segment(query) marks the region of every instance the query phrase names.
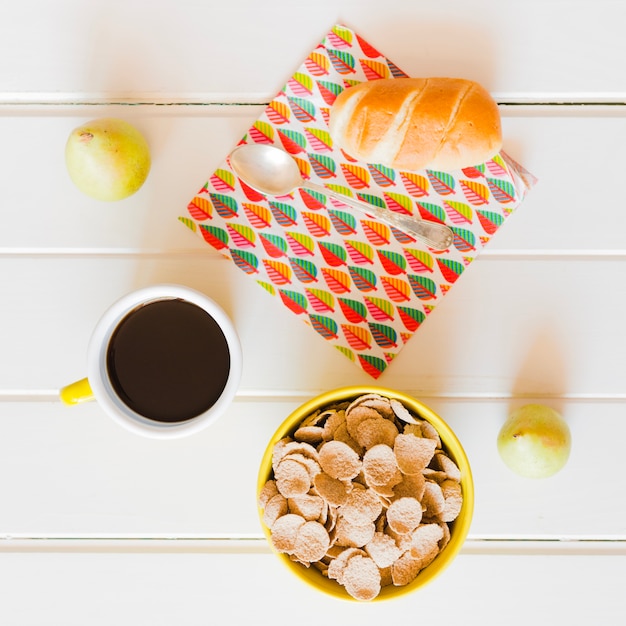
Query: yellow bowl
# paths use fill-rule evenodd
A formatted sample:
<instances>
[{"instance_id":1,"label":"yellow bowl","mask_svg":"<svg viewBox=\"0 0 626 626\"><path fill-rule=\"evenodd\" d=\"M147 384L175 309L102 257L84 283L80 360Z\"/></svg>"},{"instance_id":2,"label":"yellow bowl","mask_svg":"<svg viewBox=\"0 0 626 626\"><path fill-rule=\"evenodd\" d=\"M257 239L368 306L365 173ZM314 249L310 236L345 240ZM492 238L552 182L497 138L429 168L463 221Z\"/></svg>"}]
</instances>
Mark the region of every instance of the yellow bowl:
<instances>
[{"instance_id":1,"label":"yellow bowl","mask_svg":"<svg viewBox=\"0 0 626 626\"><path fill-rule=\"evenodd\" d=\"M461 511L455 521L449 524L451 533L450 540L445 547L433 561L417 575L411 583L403 586L385 586L373 601L386 600L399 597L417 590L432 580L446 569L458 554L467 536L471 524L474 504L474 489L470 465L466 455L457 437L445 421L424 404L412 397L400 392L380 387L370 386L355 386L336 389L320 395L303 404L289 415L279 427L269 442L262 458L257 483L257 496L268 480L272 478L272 457L274 445L280 440L293 434L301 422L312 413L329 405L348 400L370 393L376 393L401 402L413 413L433 425L439 433L443 448L460 469L463 500ZM315 567L306 567L290 559L288 555L273 550L287 568L301 580L313 588L338 598L355 601L339 583L326 577ZM258 505L259 516L264 533L271 547L271 534L269 528L263 523L263 509Z\"/></svg>"}]
</instances>

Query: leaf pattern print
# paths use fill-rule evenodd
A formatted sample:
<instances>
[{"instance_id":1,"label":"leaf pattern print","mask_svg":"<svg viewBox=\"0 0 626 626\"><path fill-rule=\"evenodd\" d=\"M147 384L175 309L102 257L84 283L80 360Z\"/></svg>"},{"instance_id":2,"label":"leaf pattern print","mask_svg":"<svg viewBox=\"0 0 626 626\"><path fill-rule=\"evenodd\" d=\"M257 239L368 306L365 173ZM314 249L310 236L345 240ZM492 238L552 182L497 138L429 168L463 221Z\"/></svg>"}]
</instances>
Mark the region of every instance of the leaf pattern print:
<instances>
[{"instance_id":1,"label":"leaf pattern print","mask_svg":"<svg viewBox=\"0 0 626 626\"><path fill-rule=\"evenodd\" d=\"M293 252L297 256L313 256L315 244L312 238L307 234L299 232L288 232L285 233L288 244Z\"/></svg>"},{"instance_id":2,"label":"leaf pattern print","mask_svg":"<svg viewBox=\"0 0 626 626\"><path fill-rule=\"evenodd\" d=\"M356 35L356 39L361 50L364 55L369 58L376 58L382 56L377 49L370 44L357 34Z\"/></svg>"},{"instance_id":3,"label":"leaf pattern print","mask_svg":"<svg viewBox=\"0 0 626 626\"><path fill-rule=\"evenodd\" d=\"M219 168L210 176L210 183L215 190L219 192L232 192L235 188L235 175L230 171L225 169Z\"/></svg>"},{"instance_id":4,"label":"leaf pattern print","mask_svg":"<svg viewBox=\"0 0 626 626\"><path fill-rule=\"evenodd\" d=\"M227 224L226 227L229 234L234 245L239 248L255 247L256 234L255 230L248 226L241 224Z\"/></svg>"},{"instance_id":5,"label":"leaf pattern print","mask_svg":"<svg viewBox=\"0 0 626 626\"><path fill-rule=\"evenodd\" d=\"M488 204L490 195L489 188L481 183L474 180L461 180L460 183L461 187L466 198L472 205L477 206Z\"/></svg>"},{"instance_id":6,"label":"leaf pattern print","mask_svg":"<svg viewBox=\"0 0 626 626\"><path fill-rule=\"evenodd\" d=\"M325 262L332 267L338 267L346 264L347 258L347 253L345 248L341 245L336 243L320 241L318 243L319 249Z\"/></svg>"},{"instance_id":7,"label":"leaf pattern print","mask_svg":"<svg viewBox=\"0 0 626 626\"><path fill-rule=\"evenodd\" d=\"M272 284L265 281L260 280L256 280L256 283L262 287L266 292L273 296L276 295L277 292L275 288Z\"/></svg>"},{"instance_id":8,"label":"leaf pattern print","mask_svg":"<svg viewBox=\"0 0 626 626\"><path fill-rule=\"evenodd\" d=\"M260 120L255 122L249 132L251 139L256 143L273 143L274 135L274 127L270 123Z\"/></svg>"},{"instance_id":9,"label":"leaf pattern print","mask_svg":"<svg viewBox=\"0 0 626 626\"><path fill-rule=\"evenodd\" d=\"M460 252L465 253L475 249L476 239L474 232L468 229L452 228L454 239L453 244Z\"/></svg>"},{"instance_id":10,"label":"leaf pattern print","mask_svg":"<svg viewBox=\"0 0 626 626\"><path fill-rule=\"evenodd\" d=\"M310 178L311 168L309 161L302 158L300 156L292 155L293 160L297 165L302 177L302 178L306 179Z\"/></svg>"},{"instance_id":11,"label":"leaf pattern print","mask_svg":"<svg viewBox=\"0 0 626 626\"><path fill-rule=\"evenodd\" d=\"M377 283L378 281L376 273L366 268L349 266L348 269L351 277L357 289L363 292L375 291L377 288Z\"/></svg>"},{"instance_id":12,"label":"leaf pattern print","mask_svg":"<svg viewBox=\"0 0 626 626\"><path fill-rule=\"evenodd\" d=\"M427 176L434 190L441 196L446 196L454 193L456 185L454 177L450 174L446 172L427 170Z\"/></svg>"},{"instance_id":13,"label":"leaf pattern print","mask_svg":"<svg viewBox=\"0 0 626 626\"><path fill-rule=\"evenodd\" d=\"M285 150L293 156L305 151L307 143L304 133L289 129L278 129L277 134Z\"/></svg>"},{"instance_id":14,"label":"leaf pattern print","mask_svg":"<svg viewBox=\"0 0 626 626\"><path fill-rule=\"evenodd\" d=\"M382 348L387 349L397 347L398 335L397 331L393 327L378 323L370 323L369 326L372 336L377 344Z\"/></svg>"},{"instance_id":15,"label":"leaf pattern print","mask_svg":"<svg viewBox=\"0 0 626 626\"><path fill-rule=\"evenodd\" d=\"M368 354L359 354L358 356L359 362L363 370L369 374L372 378L377 379L385 370L387 366L387 362L379 357Z\"/></svg>"},{"instance_id":16,"label":"leaf pattern print","mask_svg":"<svg viewBox=\"0 0 626 626\"><path fill-rule=\"evenodd\" d=\"M307 312L308 302L306 298L298 291L279 289L278 292L284 305L294 313L300 315Z\"/></svg>"},{"instance_id":17,"label":"leaf pattern print","mask_svg":"<svg viewBox=\"0 0 626 626\"><path fill-rule=\"evenodd\" d=\"M299 258L289 258L289 262L297 279L302 283L309 284L317 281L318 269L318 265L310 260Z\"/></svg>"},{"instance_id":18,"label":"leaf pattern print","mask_svg":"<svg viewBox=\"0 0 626 626\"><path fill-rule=\"evenodd\" d=\"M252 202L258 202L262 200L265 196L261 193L249 186L244 182L240 180L239 183L244 194L247 199Z\"/></svg>"},{"instance_id":19,"label":"leaf pattern print","mask_svg":"<svg viewBox=\"0 0 626 626\"><path fill-rule=\"evenodd\" d=\"M265 206L252 203L243 202L242 205L244 209L244 212L250 224L257 229L262 229L269 228L271 225L272 215L270 210Z\"/></svg>"},{"instance_id":20,"label":"leaf pattern print","mask_svg":"<svg viewBox=\"0 0 626 626\"><path fill-rule=\"evenodd\" d=\"M421 218L427 220L444 223L446 219L446 214L443 207L437 204L418 201L416 204Z\"/></svg>"},{"instance_id":21,"label":"leaf pattern print","mask_svg":"<svg viewBox=\"0 0 626 626\"><path fill-rule=\"evenodd\" d=\"M205 241L211 245L217 250L223 250L228 247L229 241L227 230L211 225L203 224L199 224L199 231Z\"/></svg>"},{"instance_id":22,"label":"leaf pattern print","mask_svg":"<svg viewBox=\"0 0 626 626\"><path fill-rule=\"evenodd\" d=\"M359 300L344 298L338 298L339 305L347 321L356 324L365 322L367 315L367 309L363 302Z\"/></svg>"},{"instance_id":23,"label":"leaf pattern print","mask_svg":"<svg viewBox=\"0 0 626 626\"><path fill-rule=\"evenodd\" d=\"M324 179L334 178L336 175L336 162L331 157L324 155L320 155L308 153L308 157L314 172L319 178Z\"/></svg>"},{"instance_id":24,"label":"leaf pattern print","mask_svg":"<svg viewBox=\"0 0 626 626\"><path fill-rule=\"evenodd\" d=\"M329 44L339 49L351 48L355 33L351 30L345 27L338 25L334 25L328 35Z\"/></svg>"},{"instance_id":25,"label":"leaf pattern print","mask_svg":"<svg viewBox=\"0 0 626 626\"><path fill-rule=\"evenodd\" d=\"M410 268L413 272L432 272L434 267L434 259L431 253L418 249L405 248L404 253Z\"/></svg>"},{"instance_id":26,"label":"leaf pattern print","mask_svg":"<svg viewBox=\"0 0 626 626\"><path fill-rule=\"evenodd\" d=\"M300 188L299 193L302 200L307 209L314 210L321 210L325 208L326 204L326 196L315 190Z\"/></svg>"},{"instance_id":27,"label":"leaf pattern print","mask_svg":"<svg viewBox=\"0 0 626 626\"><path fill-rule=\"evenodd\" d=\"M302 97L311 96L313 92L314 79L311 76L303 72L296 72L287 82L287 87L293 95Z\"/></svg>"},{"instance_id":28,"label":"leaf pattern print","mask_svg":"<svg viewBox=\"0 0 626 626\"><path fill-rule=\"evenodd\" d=\"M375 246L385 246L389 244L391 239L391 229L384 223L371 220L362 220L361 222L364 233L370 243Z\"/></svg>"},{"instance_id":29,"label":"leaf pattern print","mask_svg":"<svg viewBox=\"0 0 626 626\"><path fill-rule=\"evenodd\" d=\"M346 240L345 243L346 249L352 262L358 265L367 264L373 264L374 252L371 246L364 242L353 240Z\"/></svg>"},{"instance_id":30,"label":"leaf pattern print","mask_svg":"<svg viewBox=\"0 0 626 626\"><path fill-rule=\"evenodd\" d=\"M437 286L434 280L424 276L408 274L408 278L409 282L416 296L421 300L434 300L437 296Z\"/></svg>"},{"instance_id":31,"label":"leaf pattern print","mask_svg":"<svg viewBox=\"0 0 626 626\"><path fill-rule=\"evenodd\" d=\"M413 197L420 198L428 195L429 185L428 178L418 173L400 172L400 176L407 192Z\"/></svg>"},{"instance_id":32,"label":"leaf pattern print","mask_svg":"<svg viewBox=\"0 0 626 626\"><path fill-rule=\"evenodd\" d=\"M356 232L357 221L355 217L350 213L333 209L329 209L328 213L333 226L340 235L349 236Z\"/></svg>"},{"instance_id":33,"label":"leaf pattern print","mask_svg":"<svg viewBox=\"0 0 626 626\"><path fill-rule=\"evenodd\" d=\"M398 306L397 308L400 319L407 330L412 333L416 332L419 327L426 317L423 311L412 307L404 306Z\"/></svg>"},{"instance_id":34,"label":"leaf pattern print","mask_svg":"<svg viewBox=\"0 0 626 626\"><path fill-rule=\"evenodd\" d=\"M330 218L320 213L314 213L302 211L303 221L309 232L316 237L325 237L330 235L331 231L331 223Z\"/></svg>"},{"instance_id":35,"label":"leaf pattern print","mask_svg":"<svg viewBox=\"0 0 626 626\"><path fill-rule=\"evenodd\" d=\"M443 204L444 208L450 219L455 224L471 224L473 217L473 209L468 205L462 202L452 201L445 201Z\"/></svg>"},{"instance_id":36,"label":"leaf pattern print","mask_svg":"<svg viewBox=\"0 0 626 626\"><path fill-rule=\"evenodd\" d=\"M355 355L353 351L346 346L338 343L336 343L333 347L336 349L347 358L352 362L356 361L355 360Z\"/></svg>"},{"instance_id":37,"label":"leaf pattern print","mask_svg":"<svg viewBox=\"0 0 626 626\"><path fill-rule=\"evenodd\" d=\"M230 252L231 257L237 267L247 274L254 274L258 273L259 263L258 257L254 254L248 251L243 250L231 249Z\"/></svg>"},{"instance_id":38,"label":"leaf pattern print","mask_svg":"<svg viewBox=\"0 0 626 626\"><path fill-rule=\"evenodd\" d=\"M480 223L484 231L489 235L493 235L502 224L504 220L504 218L501 214L493 212L483 211L477 210L476 212Z\"/></svg>"},{"instance_id":39,"label":"leaf pattern print","mask_svg":"<svg viewBox=\"0 0 626 626\"><path fill-rule=\"evenodd\" d=\"M222 218L229 219L236 217L238 212L238 203L233 197L223 194L211 193L210 196L211 201L216 211Z\"/></svg>"},{"instance_id":40,"label":"leaf pattern print","mask_svg":"<svg viewBox=\"0 0 626 626\"><path fill-rule=\"evenodd\" d=\"M365 303L369 313L374 320L379 321L390 321L394 319L394 311L395 309L391 302L385 299L377 297L365 296Z\"/></svg>"},{"instance_id":41,"label":"leaf pattern print","mask_svg":"<svg viewBox=\"0 0 626 626\"><path fill-rule=\"evenodd\" d=\"M338 294L348 293L351 292L351 283L352 285L351 277L343 271L332 268L321 267L321 271L323 276L328 287L333 293Z\"/></svg>"},{"instance_id":42,"label":"leaf pattern print","mask_svg":"<svg viewBox=\"0 0 626 626\"><path fill-rule=\"evenodd\" d=\"M413 203L410 197L402 194L388 192L384 194L386 204L388 209L402 214L411 215L413 214Z\"/></svg>"},{"instance_id":43,"label":"leaf pattern print","mask_svg":"<svg viewBox=\"0 0 626 626\"><path fill-rule=\"evenodd\" d=\"M332 151L333 142L330 133L326 130L313 127L305 128L305 135L308 141L310 148L317 152L328 152Z\"/></svg>"},{"instance_id":44,"label":"leaf pattern print","mask_svg":"<svg viewBox=\"0 0 626 626\"><path fill-rule=\"evenodd\" d=\"M508 204L514 202L516 199L516 193L515 188L511 182L507 180L503 180L488 178L487 181L488 186L495 199L501 204Z\"/></svg>"},{"instance_id":45,"label":"leaf pattern print","mask_svg":"<svg viewBox=\"0 0 626 626\"><path fill-rule=\"evenodd\" d=\"M375 183L379 186L384 188L387 187L395 186L396 174L395 170L385 166L372 164L368 164L368 168Z\"/></svg>"},{"instance_id":46,"label":"leaf pattern print","mask_svg":"<svg viewBox=\"0 0 626 626\"><path fill-rule=\"evenodd\" d=\"M327 52L330 60L335 70L341 75L352 74L355 72L356 61L352 54L344 50L336 50L328 49Z\"/></svg>"},{"instance_id":47,"label":"leaf pattern print","mask_svg":"<svg viewBox=\"0 0 626 626\"><path fill-rule=\"evenodd\" d=\"M370 350L372 343L372 337L369 331L365 328L361 326L346 324L342 324L341 329L350 347L356 351L361 351Z\"/></svg>"},{"instance_id":48,"label":"leaf pattern print","mask_svg":"<svg viewBox=\"0 0 626 626\"><path fill-rule=\"evenodd\" d=\"M289 121L291 113L287 104L281 101L276 100L269 103L266 112L266 114L271 122L278 125L287 124Z\"/></svg>"},{"instance_id":49,"label":"leaf pattern print","mask_svg":"<svg viewBox=\"0 0 626 626\"><path fill-rule=\"evenodd\" d=\"M465 177L476 179L474 178L481 178L485 175L483 169L479 166L472 166L461 169Z\"/></svg>"},{"instance_id":50,"label":"leaf pattern print","mask_svg":"<svg viewBox=\"0 0 626 626\"><path fill-rule=\"evenodd\" d=\"M386 208L386 204L383 199L375 195L369 194L365 194L361 192L357 194L358 199L371 205L377 207L382 208Z\"/></svg>"},{"instance_id":51,"label":"leaf pattern print","mask_svg":"<svg viewBox=\"0 0 626 626\"><path fill-rule=\"evenodd\" d=\"M507 175L507 170L506 163L500 154L494 156L491 160L487 161L482 167L484 172L485 165L489 173L493 176L502 177Z\"/></svg>"},{"instance_id":52,"label":"leaf pattern print","mask_svg":"<svg viewBox=\"0 0 626 626\"><path fill-rule=\"evenodd\" d=\"M465 266L456 260L441 258L436 260L446 281L451 284L455 282L464 270Z\"/></svg>"},{"instance_id":53,"label":"leaf pattern print","mask_svg":"<svg viewBox=\"0 0 626 626\"><path fill-rule=\"evenodd\" d=\"M393 77L398 78L407 77L408 75L404 72L388 59L386 59L386 61L389 67Z\"/></svg>"},{"instance_id":54,"label":"leaf pattern print","mask_svg":"<svg viewBox=\"0 0 626 626\"><path fill-rule=\"evenodd\" d=\"M323 76L329 73L330 63L328 57L322 53L314 50L307 58L304 63L307 70L313 76Z\"/></svg>"},{"instance_id":55,"label":"leaf pattern print","mask_svg":"<svg viewBox=\"0 0 626 626\"><path fill-rule=\"evenodd\" d=\"M179 216L178 221L185 225L187 228L193 232L197 232L197 223L191 219L183 216Z\"/></svg>"},{"instance_id":56,"label":"leaf pattern print","mask_svg":"<svg viewBox=\"0 0 626 626\"><path fill-rule=\"evenodd\" d=\"M205 198L197 196L188 204L188 212L192 218L198 221L202 221L211 218L213 213L213 208L211 202Z\"/></svg>"},{"instance_id":57,"label":"leaf pattern print","mask_svg":"<svg viewBox=\"0 0 626 626\"><path fill-rule=\"evenodd\" d=\"M290 266L282 262L271 259L263 259L263 264L269 279L273 284L278 285L291 284L292 271Z\"/></svg>"},{"instance_id":58,"label":"leaf pattern print","mask_svg":"<svg viewBox=\"0 0 626 626\"><path fill-rule=\"evenodd\" d=\"M388 298L393 302L407 302L411 300L411 287L406 281L396 277L382 275L380 279L383 287Z\"/></svg>"},{"instance_id":59,"label":"leaf pattern print","mask_svg":"<svg viewBox=\"0 0 626 626\"><path fill-rule=\"evenodd\" d=\"M332 318L315 314L309 314L310 321L314 329L327 340L337 339L338 325Z\"/></svg>"},{"instance_id":60,"label":"leaf pattern print","mask_svg":"<svg viewBox=\"0 0 626 626\"><path fill-rule=\"evenodd\" d=\"M333 312L335 309L335 299L331 292L319 289L307 288L305 291L306 296L314 310L319 313Z\"/></svg>"},{"instance_id":61,"label":"leaf pattern print","mask_svg":"<svg viewBox=\"0 0 626 626\"><path fill-rule=\"evenodd\" d=\"M361 162L334 145L329 130L330 110L340 92L363 81L408 76L350 28L338 24L311 50L239 141L274 145L291 155L304 179L316 181L331 190L383 209L449 225L454 233L453 243L447 250L436 251L402 231L354 210L324 192L301 187L281 197L267 197L236 177L227 156L192 197L179 221L216 251L229 259L272 297L372 378L378 378L500 227L519 205L535 178L504 154L454 173L433 170L401 171L381 164Z\"/></svg>"},{"instance_id":62,"label":"leaf pattern print","mask_svg":"<svg viewBox=\"0 0 626 626\"><path fill-rule=\"evenodd\" d=\"M324 81L316 81L317 88L325 104L329 106L333 105L338 95L343 91L343 87L336 83Z\"/></svg>"},{"instance_id":63,"label":"leaf pattern print","mask_svg":"<svg viewBox=\"0 0 626 626\"><path fill-rule=\"evenodd\" d=\"M270 202L269 207L270 205L271 212L279 225L283 227L291 227L297 225L297 211L292 205L284 203L274 202Z\"/></svg>"},{"instance_id":64,"label":"leaf pattern print","mask_svg":"<svg viewBox=\"0 0 626 626\"><path fill-rule=\"evenodd\" d=\"M317 112L315 105L310 101L303 98L293 97L289 97L287 100L289 106L295 118L302 123L309 123L315 119Z\"/></svg>"},{"instance_id":65,"label":"leaf pattern print","mask_svg":"<svg viewBox=\"0 0 626 626\"><path fill-rule=\"evenodd\" d=\"M355 189L361 189L369 187L370 179L370 173L366 168L352 164L346 163L342 163L341 168L343 175L350 186Z\"/></svg>"},{"instance_id":66,"label":"leaf pattern print","mask_svg":"<svg viewBox=\"0 0 626 626\"><path fill-rule=\"evenodd\" d=\"M262 245L268 255L273 258L279 258L286 255L288 251L288 246L286 241L282 236L271 233L261 233L259 237Z\"/></svg>"},{"instance_id":67,"label":"leaf pattern print","mask_svg":"<svg viewBox=\"0 0 626 626\"><path fill-rule=\"evenodd\" d=\"M405 274L407 262L405 257L401 255L401 253L384 249L379 249L377 252L379 259L385 272L392 275Z\"/></svg>"},{"instance_id":68,"label":"leaf pattern print","mask_svg":"<svg viewBox=\"0 0 626 626\"><path fill-rule=\"evenodd\" d=\"M361 67L367 80L385 79L390 77L390 71L388 66L386 63L369 59L361 59L360 61Z\"/></svg>"}]
</instances>

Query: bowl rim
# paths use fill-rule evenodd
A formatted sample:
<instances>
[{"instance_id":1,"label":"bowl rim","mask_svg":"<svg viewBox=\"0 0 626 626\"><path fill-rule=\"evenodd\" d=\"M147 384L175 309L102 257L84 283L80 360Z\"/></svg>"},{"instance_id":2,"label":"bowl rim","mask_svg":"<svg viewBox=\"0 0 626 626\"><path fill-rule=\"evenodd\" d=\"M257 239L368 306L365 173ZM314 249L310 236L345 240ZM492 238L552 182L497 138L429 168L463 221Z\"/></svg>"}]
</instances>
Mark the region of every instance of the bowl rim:
<instances>
[{"instance_id":1,"label":"bowl rim","mask_svg":"<svg viewBox=\"0 0 626 626\"><path fill-rule=\"evenodd\" d=\"M276 551L271 542L271 533L263 520L263 510L258 501L261 490L271 476L273 447L281 439L293 433L298 423L313 412L327 405L372 393L399 400L420 417L431 423L436 429L442 441L442 446L455 461L461 472L461 486L463 497L463 504L460 514L454 522L450 523L451 535L450 541L433 561L421 571L410 584L402 586L387 586L382 589L380 594L370 602L384 601L400 597L412 592L430 582L447 568L459 553L467 537L472 520L474 507L474 486L472 473L468 458L462 445L451 427L433 410L415 397L403 392L380 386L370 385L342 386L341 387L316 395L294 409L283 421L275 431L268 443L262 457L257 478L257 511L262 529L272 551L292 573L308 585L331 596L350 601L361 602L348 594L344 587L335 581L324 577L315 567L307 568L300 564L291 560L288 555Z\"/></svg>"}]
</instances>

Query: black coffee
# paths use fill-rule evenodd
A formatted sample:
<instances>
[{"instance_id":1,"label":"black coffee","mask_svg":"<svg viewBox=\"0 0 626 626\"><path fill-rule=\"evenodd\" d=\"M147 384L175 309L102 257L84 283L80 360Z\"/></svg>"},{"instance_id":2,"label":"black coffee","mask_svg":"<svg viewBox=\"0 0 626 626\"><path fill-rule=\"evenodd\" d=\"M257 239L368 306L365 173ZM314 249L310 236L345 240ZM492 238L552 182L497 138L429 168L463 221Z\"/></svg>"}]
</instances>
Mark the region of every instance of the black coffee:
<instances>
[{"instance_id":1,"label":"black coffee","mask_svg":"<svg viewBox=\"0 0 626 626\"><path fill-rule=\"evenodd\" d=\"M207 410L218 400L226 385L230 368L230 354L225 336L216 321L204 310L192 303L178 299L165 299L151 302L132 311L122 320L110 340L107 355L107 369L114 390L126 405L144 417L162 422L181 422L192 418Z\"/></svg>"}]
</instances>

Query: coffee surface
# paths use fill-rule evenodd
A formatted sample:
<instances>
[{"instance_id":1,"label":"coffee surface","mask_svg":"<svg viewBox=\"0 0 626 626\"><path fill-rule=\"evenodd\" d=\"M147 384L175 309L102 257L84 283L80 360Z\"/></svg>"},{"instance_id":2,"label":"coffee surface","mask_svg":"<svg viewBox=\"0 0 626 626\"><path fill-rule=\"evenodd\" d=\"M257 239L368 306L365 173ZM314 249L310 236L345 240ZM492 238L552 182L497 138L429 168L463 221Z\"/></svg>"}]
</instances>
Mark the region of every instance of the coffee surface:
<instances>
[{"instance_id":1,"label":"coffee surface","mask_svg":"<svg viewBox=\"0 0 626 626\"><path fill-rule=\"evenodd\" d=\"M148 303L130 312L121 322L110 340L107 355L107 369L113 388L122 401L135 412L150 419L162 422L179 422L188 420L206 411L218 400L226 385L230 368L230 354L225 336L216 321L204 310L192 303L178 299L165 299Z\"/></svg>"}]
</instances>

